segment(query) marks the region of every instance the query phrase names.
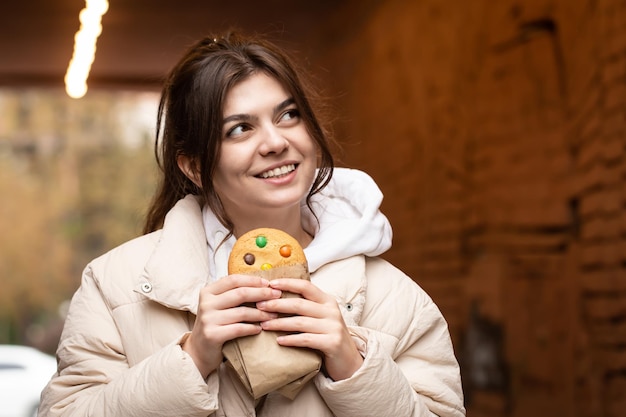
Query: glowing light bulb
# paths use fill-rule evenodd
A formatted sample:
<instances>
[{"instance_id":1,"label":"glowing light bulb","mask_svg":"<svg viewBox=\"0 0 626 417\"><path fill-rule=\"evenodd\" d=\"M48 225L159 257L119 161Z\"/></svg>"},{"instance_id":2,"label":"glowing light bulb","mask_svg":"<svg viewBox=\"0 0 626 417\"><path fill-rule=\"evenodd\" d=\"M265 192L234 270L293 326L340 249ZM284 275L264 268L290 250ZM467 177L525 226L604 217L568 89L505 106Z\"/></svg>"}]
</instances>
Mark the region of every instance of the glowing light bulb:
<instances>
[{"instance_id":1,"label":"glowing light bulb","mask_svg":"<svg viewBox=\"0 0 626 417\"><path fill-rule=\"evenodd\" d=\"M109 5L107 0L86 0L86 7L81 10L79 14L80 28L74 38L74 50L64 79L66 88L66 93L73 98L80 98L84 96L88 90L87 81L92 64L95 59L96 45L97 39L102 32L101 18L107 12Z\"/></svg>"}]
</instances>

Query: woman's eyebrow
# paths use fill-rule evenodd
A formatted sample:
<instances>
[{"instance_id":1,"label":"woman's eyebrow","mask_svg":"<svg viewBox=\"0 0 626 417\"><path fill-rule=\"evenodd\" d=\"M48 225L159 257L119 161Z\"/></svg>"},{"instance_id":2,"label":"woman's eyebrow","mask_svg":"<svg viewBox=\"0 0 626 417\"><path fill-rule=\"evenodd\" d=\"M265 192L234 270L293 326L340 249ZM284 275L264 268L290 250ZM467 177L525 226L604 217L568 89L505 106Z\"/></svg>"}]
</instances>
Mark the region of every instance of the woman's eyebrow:
<instances>
[{"instance_id":1,"label":"woman's eyebrow","mask_svg":"<svg viewBox=\"0 0 626 417\"><path fill-rule=\"evenodd\" d=\"M295 100L291 97L290 97L285 100L274 107L274 114L276 114L280 112L291 105L295 103Z\"/></svg>"},{"instance_id":2,"label":"woman's eyebrow","mask_svg":"<svg viewBox=\"0 0 626 417\"><path fill-rule=\"evenodd\" d=\"M223 124L226 124L230 122L239 121L245 121L247 122L252 120L256 120L257 118L248 114L235 114L227 117L223 119Z\"/></svg>"},{"instance_id":3,"label":"woman's eyebrow","mask_svg":"<svg viewBox=\"0 0 626 417\"><path fill-rule=\"evenodd\" d=\"M234 114L227 117L223 119L223 125L235 121L240 122L247 122L259 119L258 117L244 113L239 114ZM282 111L286 108L295 103L294 99L290 97L276 105L273 110L274 114L280 113Z\"/></svg>"}]
</instances>

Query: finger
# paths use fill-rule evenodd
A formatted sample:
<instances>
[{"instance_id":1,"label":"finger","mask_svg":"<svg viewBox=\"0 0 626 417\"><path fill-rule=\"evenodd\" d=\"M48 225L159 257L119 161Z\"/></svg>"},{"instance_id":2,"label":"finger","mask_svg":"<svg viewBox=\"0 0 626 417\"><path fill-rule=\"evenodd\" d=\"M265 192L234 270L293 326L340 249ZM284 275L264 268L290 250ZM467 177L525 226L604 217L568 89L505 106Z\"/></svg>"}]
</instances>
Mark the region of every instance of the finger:
<instances>
[{"instance_id":1,"label":"finger","mask_svg":"<svg viewBox=\"0 0 626 417\"><path fill-rule=\"evenodd\" d=\"M317 318L326 318L336 320L343 320L336 300L332 297L322 292L325 300L319 302L301 297L285 297L260 301L256 303L256 307L261 310L280 313L288 315L299 315Z\"/></svg>"},{"instance_id":2,"label":"finger","mask_svg":"<svg viewBox=\"0 0 626 417\"><path fill-rule=\"evenodd\" d=\"M209 309L220 310L236 307L248 303L254 303L265 300L270 300L278 298L282 295L282 291L266 287L238 287L217 295L209 295L205 301L204 297L201 302L205 308Z\"/></svg>"},{"instance_id":3,"label":"finger","mask_svg":"<svg viewBox=\"0 0 626 417\"><path fill-rule=\"evenodd\" d=\"M297 315L291 316L282 316L259 322L264 330L317 334L342 334L344 330L343 324L331 319L322 319Z\"/></svg>"},{"instance_id":4,"label":"finger","mask_svg":"<svg viewBox=\"0 0 626 417\"><path fill-rule=\"evenodd\" d=\"M277 337L277 343L283 346L306 347L323 352L326 359L333 358L339 358L341 363L341 356L352 356L350 352L356 352L356 348L348 333L342 332L328 332L320 331L318 332L288 332ZM261 323L262 328L265 330L264 323Z\"/></svg>"},{"instance_id":5,"label":"finger","mask_svg":"<svg viewBox=\"0 0 626 417\"><path fill-rule=\"evenodd\" d=\"M276 279L269 282L270 287L280 290L299 294L305 298L320 303L328 300L328 295L318 288L309 281L304 279L282 278L280 279Z\"/></svg>"},{"instance_id":6,"label":"finger","mask_svg":"<svg viewBox=\"0 0 626 417\"><path fill-rule=\"evenodd\" d=\"M229 325L221 326L213 328L211 334L206 336L207 340L214 340L217 345L221 345L227 341L235 339L239 337L258 334L262 331L261 325L254 323L235 323Z\"/></svg>"},{"instance_id":7,"label":"finger","mask_svg":"<svg viewBox=\"0 0 626 417\"><path fill-rule=\"evenodd\" d=\"M218 312L208 313L207 316L211 316L209 319L213 325L217 325L221 326L239 323L257 323L275 319L279 316L277 313L262 311L255 308L245 307L237 307L225 310L222 310Z\"/></svg>"},{"instance_id":8,"label":"finger","mask_svg":"<svg viewBox=\"0 0 626 417\"><path fill-rule=\"evenodd\" d=\"M256 307L260 310L269 312L273 312L288 315L293 315L306 316L314 318L322 318L331 316L331 313L327 312L327 306L299 297L287 297L260 301L256 303Z\"/></svg>"},{"instance_id":9,"label":"finger","mask_svg":"<svg viewBox=\"0 0 626 417\"><path fill-rule=\"evenodd\" d=\"M233 274L222 278L204 287L211 293L217 295L239 287L269 287L269 281L263 278L253 275Z\"/></svg>"},{"instance_id":10,"label":"finger","mask_svg":"<svg viewBox=\"0 0 626 417\"><path fill-rule=\"evenodd\" d=\"M346 341L336 334L316 333L293 333L281 335L276 338L276 342L282 346L305 347L323 352L325 357L334 357L340 355L344 348L346 348L347 343L353 343L350 341Z\"/></svg>"},{"instance_id":11,"label":"finger","mask_svg":"<svg viewBox=\"0 0 626 417\"><path fill-rule=\"evenodd\" d=\"M308 347L313 349L317 349L321 351L323 349L319 349L323 344L321 341L322 337L319 337L319 335L308 333L294 333L296 334L285 335L281 335L277 337L277 341L280 345L284 346L303 347Z\"/></svg>"}]
</instances>

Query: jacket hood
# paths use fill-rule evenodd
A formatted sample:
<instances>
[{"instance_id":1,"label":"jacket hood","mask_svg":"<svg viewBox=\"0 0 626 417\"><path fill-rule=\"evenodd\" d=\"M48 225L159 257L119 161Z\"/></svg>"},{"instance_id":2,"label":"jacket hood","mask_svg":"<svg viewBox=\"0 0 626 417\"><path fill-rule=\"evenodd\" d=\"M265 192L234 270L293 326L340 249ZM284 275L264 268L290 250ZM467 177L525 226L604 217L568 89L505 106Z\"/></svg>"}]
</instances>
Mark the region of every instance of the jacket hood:
<instances>
[{"instance_id":1,"label":"jacket hood","mask_svg":"<svg viewBox=\"0 0 626 417\"><path fill-rule=\"evenodd\" d=\"M377 256L388 250L391 246L392 234L390 223L380 210L383 194L370 176L359 170L343 168L335 168L331 181L322 191L312 197L310 209L304 200L301 204L303 227L314 236L313 240L304 250L311 273L325 264L357 255ZM203 219L209 250L209 271L212 280L227 275L227 262L229 254L236 240L234 236L224 239L228 232L211 211L206 206L203 210Z\"/></svg>"},{"instance_id":2,"label":"jacket hood","mask_svg":"<svg viewBox=\"0 0 626 417\"><path fill-rule=\"evenodd\" d=\"M329 184L322 191L313 197L311 202L312 212L303 201L302 208L304 228L314 236L313 241L304 249L311 273L328 263L356 255L378 256L391 248L392 230L387 218L380 210L383 194L371 177L362 171L344 168L336 168Z\"/></svg>"}]
</instances>

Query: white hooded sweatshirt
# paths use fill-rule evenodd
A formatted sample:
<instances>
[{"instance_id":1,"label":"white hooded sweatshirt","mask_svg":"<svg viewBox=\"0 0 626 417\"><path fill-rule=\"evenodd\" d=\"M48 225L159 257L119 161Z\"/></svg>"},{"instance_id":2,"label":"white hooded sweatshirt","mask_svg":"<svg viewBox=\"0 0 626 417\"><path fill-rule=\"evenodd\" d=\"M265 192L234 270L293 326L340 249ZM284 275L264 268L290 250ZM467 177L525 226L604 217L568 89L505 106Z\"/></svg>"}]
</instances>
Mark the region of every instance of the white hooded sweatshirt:
<instances>
[{"instance_id":1,"label":"white hooded sweatshirt","mask_svg":"<svg viewBox=\"0 0 626 417\"><path fill-rule=\"evenodd\" d=\"M325 264L357 255L378 256L391 248L392 232L389 221L379 210L383 197L382 192L370 176L359 170L343 168L335 168L331 181L321 192L313 196L311 203L313 213L303 200L301 204L304 229L314 237L312 242L304 249L310 272L314 272ZM227 275L227 259L237 238L232 236L222 243L223 238L229 233L209 208L203 208L204 225L209 247L209 267L211 280Z\"/></svg>"}]
</instances>

